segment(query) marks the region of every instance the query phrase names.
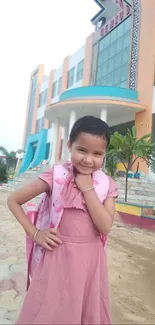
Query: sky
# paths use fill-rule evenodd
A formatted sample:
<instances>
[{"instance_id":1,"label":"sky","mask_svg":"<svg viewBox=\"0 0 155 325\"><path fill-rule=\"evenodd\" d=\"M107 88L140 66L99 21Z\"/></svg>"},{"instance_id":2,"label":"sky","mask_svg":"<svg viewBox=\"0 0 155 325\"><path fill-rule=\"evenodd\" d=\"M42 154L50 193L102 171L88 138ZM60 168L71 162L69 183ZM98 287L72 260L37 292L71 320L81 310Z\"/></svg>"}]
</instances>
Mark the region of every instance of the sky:
<instances>
[{"instance_id":1,"label":"sky","mask_svg":"<svg viewBox=\"0 0 155 325\"><path fill-rule=\"evenodd\" d=\"M38 64L43 63L47 72L57 68L62 64L63 60L67 55L71 55L84 45L86 37L94 31L94 27L89 20L97 13L98 8L94 0L32 0L6 0L0 2L0 10L1 14L0 25L0 45L1 49L0 60L0 99L0 146L4 146L9 151L21 149L27 101L30 78L31 72L36 68Z\"/></svg>"}]
</instances>

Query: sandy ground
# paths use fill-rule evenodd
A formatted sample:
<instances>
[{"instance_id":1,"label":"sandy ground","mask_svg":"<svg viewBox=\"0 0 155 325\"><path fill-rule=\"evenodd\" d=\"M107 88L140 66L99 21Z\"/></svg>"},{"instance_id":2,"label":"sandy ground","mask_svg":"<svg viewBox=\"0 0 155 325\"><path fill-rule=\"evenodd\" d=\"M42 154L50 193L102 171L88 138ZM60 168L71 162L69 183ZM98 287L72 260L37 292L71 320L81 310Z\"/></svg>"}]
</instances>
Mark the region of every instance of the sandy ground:
<instances>
[{"instance_id":1,"label":"sandy ground","mask_svg":"<svg viewBox=\"0 0 155 325\"><path fill-rule=\"evenodd\" d=\"M108 250L109 276L111 288L111 293L113 320L113 324L155 324L155 233L150 233L140 230L128 228L118 224L114 224L113 229L109 237ZM25 234L7 209L6 202L7 194L0 191L0 324L14 324L19 310L23 300L23 296L25 292L25 276L26 272L25 259Z\"/></svg>"}]
</instances>

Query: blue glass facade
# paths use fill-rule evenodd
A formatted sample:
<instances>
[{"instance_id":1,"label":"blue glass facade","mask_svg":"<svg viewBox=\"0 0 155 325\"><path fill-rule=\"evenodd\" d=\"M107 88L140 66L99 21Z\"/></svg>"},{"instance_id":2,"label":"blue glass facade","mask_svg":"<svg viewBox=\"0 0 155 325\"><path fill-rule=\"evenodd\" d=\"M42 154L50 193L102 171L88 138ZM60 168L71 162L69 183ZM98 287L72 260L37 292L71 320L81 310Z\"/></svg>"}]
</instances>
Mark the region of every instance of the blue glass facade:
<instances>
[{"instance_id":1,"label":"blue glass facade","mask_svg":"<svg viewBox=\"0 0 155 325\"><path fill-rule=\"evenodd\" d=\"M96 85L102 85L122 87L128 87L128 75L130 64L130 55L131 33L131 17L129 17L116 28L112 31L106 36L99 41L98 56L97 62Z\"/></svg>"}]
</instances>

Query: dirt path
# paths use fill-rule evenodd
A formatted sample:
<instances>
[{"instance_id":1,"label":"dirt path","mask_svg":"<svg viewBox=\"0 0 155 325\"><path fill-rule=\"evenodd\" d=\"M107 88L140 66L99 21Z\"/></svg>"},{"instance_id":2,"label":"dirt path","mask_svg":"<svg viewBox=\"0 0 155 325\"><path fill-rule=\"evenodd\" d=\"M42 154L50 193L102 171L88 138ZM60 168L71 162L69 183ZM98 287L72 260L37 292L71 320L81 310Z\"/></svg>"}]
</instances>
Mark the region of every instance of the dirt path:
<instances>
[{"instance_id":1,"label":"dirt path","mask_svg":"<svg viewBox=\"0 0 155 325\"><path fill-rule=\"evenodd\" d=\"M155 234L135 229L126 228L119 224L115 224L109 237L108 250L109 275L111 286L113 321L114 324L155 324ZM6 203L7 194L0 191L0 324L14 324L16 317L22 303L25 287L25 276L26 272L25 261L25 237L24 233L11 215L7 208Z\"/></svg>"}]
</instances>

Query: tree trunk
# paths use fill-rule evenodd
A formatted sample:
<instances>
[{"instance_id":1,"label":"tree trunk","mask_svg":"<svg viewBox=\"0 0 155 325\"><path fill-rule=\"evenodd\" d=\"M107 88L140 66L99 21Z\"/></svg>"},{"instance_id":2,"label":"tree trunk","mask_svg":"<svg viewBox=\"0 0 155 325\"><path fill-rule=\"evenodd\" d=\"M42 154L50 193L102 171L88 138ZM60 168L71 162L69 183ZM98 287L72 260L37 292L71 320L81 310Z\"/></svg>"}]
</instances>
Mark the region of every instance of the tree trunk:
<instances>
[{"instance_id":1,"label":"tree trunk","mask_svg":"<svg viewBox=\"0 0 155 325\"><path fill-rule=\"evenodd\" d=\"M125 202L127 202L128 190L128 169L126 172L126 176L125 189Z\"/></svg>"}]
</instances>

